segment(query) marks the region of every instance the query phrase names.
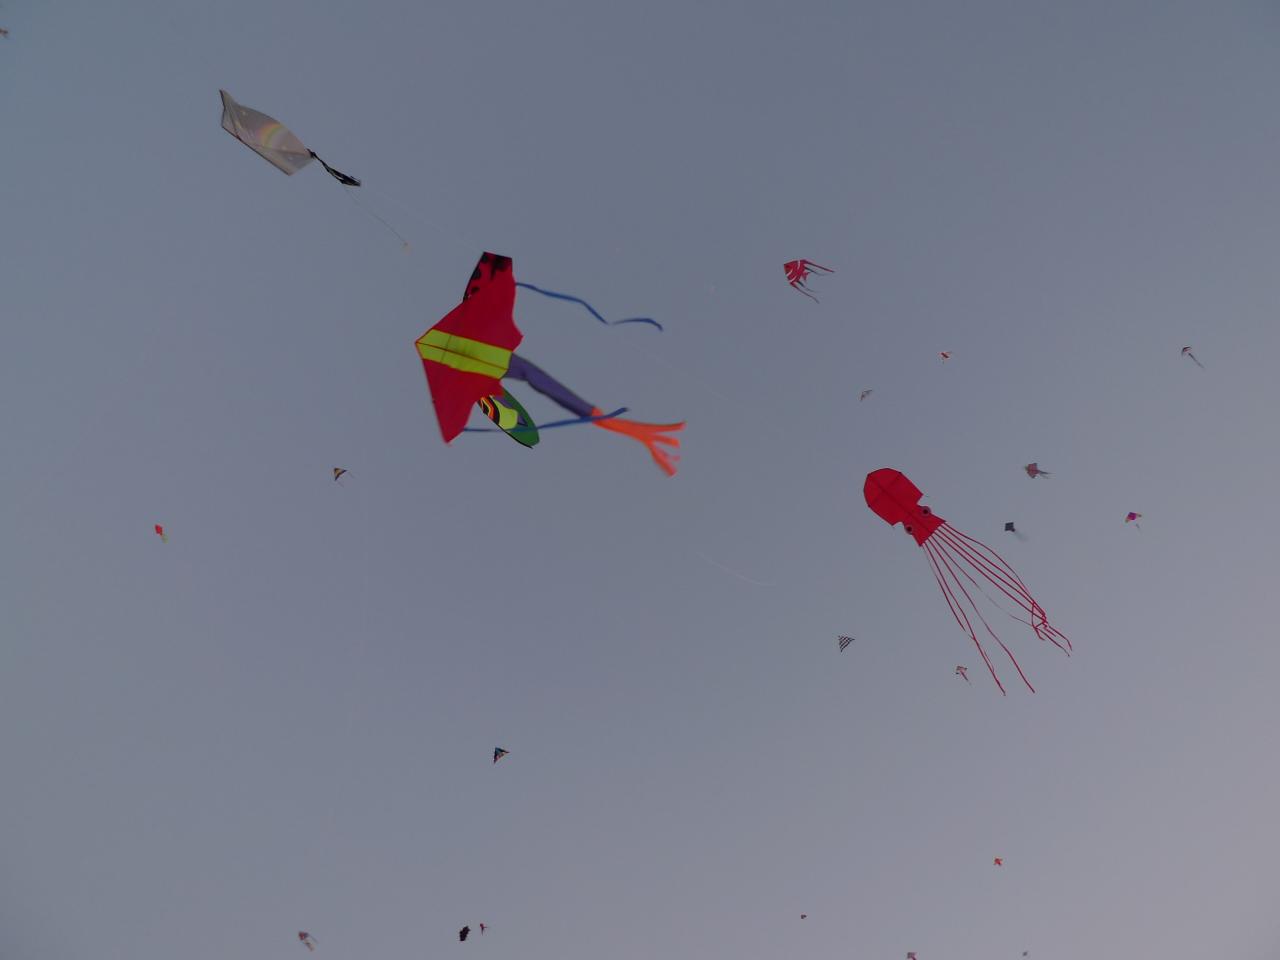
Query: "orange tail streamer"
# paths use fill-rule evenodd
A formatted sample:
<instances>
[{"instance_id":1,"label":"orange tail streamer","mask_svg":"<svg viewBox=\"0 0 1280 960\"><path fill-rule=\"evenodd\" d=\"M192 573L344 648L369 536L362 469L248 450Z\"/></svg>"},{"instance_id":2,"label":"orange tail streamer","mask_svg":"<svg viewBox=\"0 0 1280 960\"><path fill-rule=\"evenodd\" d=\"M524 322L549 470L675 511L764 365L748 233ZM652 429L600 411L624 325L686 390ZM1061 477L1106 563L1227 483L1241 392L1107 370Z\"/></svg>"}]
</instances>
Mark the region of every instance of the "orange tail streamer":
<instances>
[{"instance_id":1,"label":"orange tail streamer","mask_svg":"<svg viewBox=\"0 0 1280 960\"><path fill-rule=\"evenodd\" d=\"M679 439L666 434L684 429L685 422L670 424L651 424L614 417L592 421L594 426L627 436L644 444L657 466L668 476L673 476L677 473L676 463L679 459L679 455L659 448L658 444L676 448L680 446ZM599 417L605 412L596 407L592 412L592 416Z\"/></svg>"}]
</instances>

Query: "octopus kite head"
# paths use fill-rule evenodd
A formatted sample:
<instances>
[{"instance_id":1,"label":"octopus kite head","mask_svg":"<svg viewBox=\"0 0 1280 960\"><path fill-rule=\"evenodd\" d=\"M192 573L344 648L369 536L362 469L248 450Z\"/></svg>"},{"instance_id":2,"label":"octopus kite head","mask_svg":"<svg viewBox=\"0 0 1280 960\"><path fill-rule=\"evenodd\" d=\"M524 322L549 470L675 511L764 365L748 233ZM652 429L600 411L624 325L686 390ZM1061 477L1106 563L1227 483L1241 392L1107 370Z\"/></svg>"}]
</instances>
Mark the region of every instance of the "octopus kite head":
<instances>
[{"instance_id":1,"label":"octopus kite head","mask_svg":"<svg viewBox=\"0 0 1280 960\"><path fill-rule=\"evenodd\" d=\"M919 504L923 493L901 472L887 468L883 468L868 474L864 486L864 497L871 510L892 526L902 522L905 531L922 546L944 522L930 508Z\"/></svg>"}]
</instances>

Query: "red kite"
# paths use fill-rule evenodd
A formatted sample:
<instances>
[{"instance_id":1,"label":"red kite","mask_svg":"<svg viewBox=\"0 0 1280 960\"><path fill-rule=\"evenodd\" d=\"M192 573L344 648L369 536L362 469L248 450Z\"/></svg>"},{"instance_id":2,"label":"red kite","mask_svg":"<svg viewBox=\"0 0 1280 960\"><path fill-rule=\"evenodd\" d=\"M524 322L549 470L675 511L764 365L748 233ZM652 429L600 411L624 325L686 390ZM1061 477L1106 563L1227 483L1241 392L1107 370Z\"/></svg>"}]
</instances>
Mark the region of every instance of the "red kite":
<instances>
[{"instance_id":1,"label":"red kite","mask_svg":"<svg viewBox=\"0 0 1280 960\"><path fill-rule=\"evenodd\" d=\"M478 404L497 428L528 448L539 443L539 429L586 423L642 442L659 468L669 476L676 474L677 455L661 447L679 448L680 439L667 435L683 429L685 423L649 424L619 418L625 407L608 413L582 399L536 365L513 352L524 337L512 319L517 285L556 298L582 303L596 318L604 319L581 299L515 282L511 258L485 252L481 256L464 293L462 302L416 341L444 441L449 443L465 430L473 406ZM575 415L573 419L537 425L502 384L503 379L520 380ZM655 322L648 318L632 318L623 322Z\"/></svg>"},{"instance_id":2,"label":"red kite","mask_svg":"<svg viewBox=\"0 0 1280 960\"><path fill-rule=\"evenodd\" d=\"M991 548L959 531L919 502L924 494L900 471L884 468L868 474L864 486L864 496L870 509L892 526L901 523L906 531L925 552L937 582L956 621L973 641L1001 692L1005 691L977 634L975 620L985 628L986 633L1000 645L1029 689L1034 690L1012 654L983 618L961 577L995 604L976 578L984 580L1020 609L1029 620L1010 613L1011 617L1030 626L1038 639L1051 642L1065 653L1071 650L1070 641L1048 622L1045 612L1015 571Z\"/></svg>"},{"instance_id":3,"label":"red kite","mask_svg":"<svg viewBox=\"0 0 1280 960\"><path fill-rule=\"evenodd\" d=\"M835 273L832 269L824 267L806 259L801 259L786 262L783 267L788 283L794 288L816 302L819 302L816 296L809 290L804 281L816 271L826 274Z\"/></svg>"}]
</instances>

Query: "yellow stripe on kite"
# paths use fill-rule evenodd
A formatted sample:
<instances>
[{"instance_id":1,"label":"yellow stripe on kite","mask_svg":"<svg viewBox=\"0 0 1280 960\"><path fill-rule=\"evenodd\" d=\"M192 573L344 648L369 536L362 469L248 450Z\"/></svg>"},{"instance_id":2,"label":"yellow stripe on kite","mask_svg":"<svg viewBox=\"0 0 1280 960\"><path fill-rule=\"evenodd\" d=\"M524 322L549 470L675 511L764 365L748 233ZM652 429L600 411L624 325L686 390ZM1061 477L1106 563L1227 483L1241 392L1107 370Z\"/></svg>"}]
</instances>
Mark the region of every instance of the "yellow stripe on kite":
<instances>
[{"instance_id":1,"label":"yellow stripe on kite","mask_svg":"<svg viewBox=\"0 0 1280 960\"><path fill-rule=\"evenodd\" d=\"M441 331L432 329L416 342L422 359L443 364L460 371L477 373L499 379L505 375L508 369L512 351L500 347Z\"/></svg>"}]
</instances>

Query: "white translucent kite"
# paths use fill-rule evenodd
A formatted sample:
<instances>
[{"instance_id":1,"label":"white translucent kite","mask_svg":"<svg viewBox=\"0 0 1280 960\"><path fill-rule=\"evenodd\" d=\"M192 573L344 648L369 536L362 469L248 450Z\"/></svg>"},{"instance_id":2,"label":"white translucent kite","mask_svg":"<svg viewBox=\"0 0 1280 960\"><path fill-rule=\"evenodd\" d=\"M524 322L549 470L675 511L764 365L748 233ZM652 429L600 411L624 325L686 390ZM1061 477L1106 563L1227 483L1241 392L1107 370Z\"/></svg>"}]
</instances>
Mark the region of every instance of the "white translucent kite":
<instances>
[{"instance_id":1,"label":"white translucent kite","mask_svg":"<svg viewBox=\"0 0 1280 960\"><path fill-rule=\"evenodd\" d=\"M345 186L359 187L360 181L332 168L285 126L270 116L236 102L226 90L220 90L223 105L222 128L287 175L292 175L307 166L313 159L320 163L328 173Z\"/></svg>"}]
</instances>

